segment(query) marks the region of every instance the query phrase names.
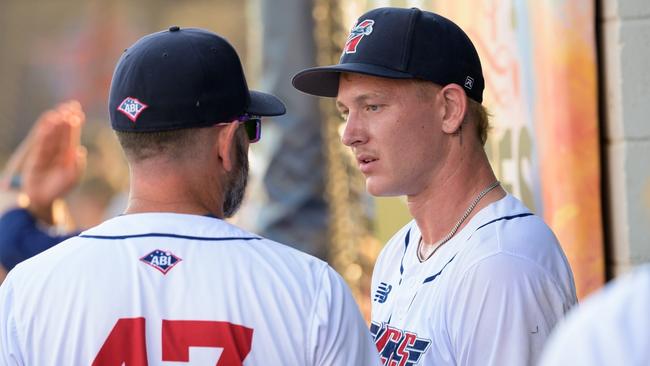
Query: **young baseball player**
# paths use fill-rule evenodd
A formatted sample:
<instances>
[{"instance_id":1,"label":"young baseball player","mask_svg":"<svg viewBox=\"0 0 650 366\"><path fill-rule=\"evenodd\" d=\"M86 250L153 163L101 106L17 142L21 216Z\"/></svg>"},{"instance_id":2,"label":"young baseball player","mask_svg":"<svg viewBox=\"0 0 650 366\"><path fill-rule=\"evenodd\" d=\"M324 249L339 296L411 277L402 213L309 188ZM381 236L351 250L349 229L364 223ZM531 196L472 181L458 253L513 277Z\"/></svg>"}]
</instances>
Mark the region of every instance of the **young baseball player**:
<instances>
[{"instance_id":1,"label":"young baseball player","mask_svg":"<svg viewBox=\"0 0 650 366\"><path fill-rule=\"evenodd\" d=\"M488 129L487 113L481 104L484 81L478 55L468 36L454 23L439 15L417 9L379 8L362 15L348 37L339 64L303 70L294 77L293 85L301 91L318 96L333 97L346 122L341 141L355 154L369 193L378 196L406 195L410 212L414 219L394 235L378 258L372 278L372 332L383 365L534 365L552 328L576 302L574 283L569 265L556 238L546 224L500 186L490 166L483 147Z\"/></svg>"},{"instance_id":2,"label":"young baseball player","mask_svg":"<svg viewBox=\"0 0 650 366\"><path fill-rule=\"evenodd\" d=\"M146 36L124 51L113 74L109 103L110 118L129 164L131 176L129 205L124 215L109 220L14 267L0 288L0 365L122 365L133 366L188 363L199 365L377 365L377 351L345 283L325 262L243 230L222 220L235 212L243 197L248 171L247 146L260 138L261 116L283 115L286 107L275 97L248 89L237 53L223 38L206 30L173 28Z\"/></svg>"}]
</instances>

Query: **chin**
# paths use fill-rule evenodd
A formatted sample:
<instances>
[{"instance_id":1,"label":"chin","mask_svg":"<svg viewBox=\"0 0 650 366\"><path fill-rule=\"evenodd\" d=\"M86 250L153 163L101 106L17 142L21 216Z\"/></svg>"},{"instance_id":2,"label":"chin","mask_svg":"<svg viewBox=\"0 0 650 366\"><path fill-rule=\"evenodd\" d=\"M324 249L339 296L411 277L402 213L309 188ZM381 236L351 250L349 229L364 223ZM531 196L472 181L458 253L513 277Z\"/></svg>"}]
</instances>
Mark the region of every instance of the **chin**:
<instances>
[{"instance_id":1,"label":"chin","mask_svg":"<svg viewBox=\"0 0 650 366\"><path fill-rule=\"evenodd\" d=\"M366 188L367 192L373 196L382 197L386 197L399 196L404 195L400 191L386 182L379 181L375 178L366 178Z\"/></svg>"}]
</instances>

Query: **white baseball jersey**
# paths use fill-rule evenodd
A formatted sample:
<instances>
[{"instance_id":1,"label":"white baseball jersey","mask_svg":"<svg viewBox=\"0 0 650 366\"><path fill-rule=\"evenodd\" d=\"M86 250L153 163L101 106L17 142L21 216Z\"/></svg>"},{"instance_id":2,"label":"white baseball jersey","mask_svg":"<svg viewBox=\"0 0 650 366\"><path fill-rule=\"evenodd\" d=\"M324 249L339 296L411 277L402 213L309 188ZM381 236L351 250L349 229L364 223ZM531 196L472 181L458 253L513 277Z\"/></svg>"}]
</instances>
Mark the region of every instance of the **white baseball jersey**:
<instances>
[{"instance_id":1,"label":"white baseball jersey","mask_svg":"<svg viewBox=\"0 0 650 366\"><path fill-rule=\"evenodd\" d=\"M201 216L166 213L146 213L116 217L20 264L11 271L0 289L0 365L121 365L132 366L155 365L377 365L377 354L366 325L345 283L326 263L298 251L252 234L218 219Z\"/></svg>"},{"instance_id":2,"label":"white baseball jersey","mask_svg":"<svg viewBox=\"0 0 650 366\"><path fill-rule=\"evenodd\" d=\"M565 322L558 327L550 338L539 366L559 366L563 365L580 366L608 366L612 365L643 366L650 365L650 265L646 265L608 285L605 289L590 297L568 316Z\"/></svg>"},{"instance_id":3,"label":"white baseball jersey","mask_svg":"<svg viewBox=\"0 0 650 366\"><path fill-rule=\"evenodd\" d=\"M410 222L391 239L380 255L374 270L372 284L372 319L371 330L384 365L477 365L486 366L533 365L554 325L576 303L575 286L569 265L554 235L540 218L530 213L524 205L510 194L479 211L457 234L425 262L420 263L416 254L421 234L414 220Z\"/></svg>"}]
</instances>

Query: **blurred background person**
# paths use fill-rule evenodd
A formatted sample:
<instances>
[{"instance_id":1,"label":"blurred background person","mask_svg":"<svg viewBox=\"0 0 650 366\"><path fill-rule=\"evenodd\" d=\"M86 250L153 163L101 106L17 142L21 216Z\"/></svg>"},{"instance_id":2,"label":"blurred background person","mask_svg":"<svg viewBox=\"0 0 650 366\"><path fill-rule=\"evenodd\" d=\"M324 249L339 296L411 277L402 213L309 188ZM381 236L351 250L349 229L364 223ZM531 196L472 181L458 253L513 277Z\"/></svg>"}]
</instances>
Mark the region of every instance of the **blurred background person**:
<instances>
[{"instance_id":1,"label":"blurred background person","mask_svg":"<svg viewBox=\"0 0 650 366\"><path fill-rule=\"evenodd\" d=\"M57 228L64 230L65 215L61 205L55 210L55 202L68 194L78 183L83 173L86 162L86 150L80 144L80 133L85 120L85 115L78 101L69 101L45 112L38 119L27 137L13 155L2 176L0 187L5 191L14 189L20 192L17 197L17 207L7 211L0 218L0 264L2 268L2 274L11 269L18 263L33 256L67 238L70 234L53 231ZM89 216L93 213L85 208L84 213Z\"/></svg>"}]
</instances>

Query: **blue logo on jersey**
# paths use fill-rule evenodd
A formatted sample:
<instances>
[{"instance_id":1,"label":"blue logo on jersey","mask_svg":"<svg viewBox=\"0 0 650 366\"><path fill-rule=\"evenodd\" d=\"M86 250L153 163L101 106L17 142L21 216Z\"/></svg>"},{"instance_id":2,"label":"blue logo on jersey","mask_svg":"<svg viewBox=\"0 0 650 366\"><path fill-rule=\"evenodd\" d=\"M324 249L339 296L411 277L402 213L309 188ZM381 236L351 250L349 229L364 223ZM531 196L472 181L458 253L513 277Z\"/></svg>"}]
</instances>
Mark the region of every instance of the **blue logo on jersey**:
<instances>
[{"instance_id":1,"label":"blue logo on jersey","mask_svg":"<svg viewBox=\"0 0 650 366\"><path fill-rule=\"evenodd\" d=\"M372 322L370 330L380 355L380 360L383 365L412 366L418 363L431 344L431 340L422 338L418 338L416 333L402 330L383 323Z\"/></svg>"},{"instance_id":2,"label":"blue logo on jersey","mask_svg":"<svg viewBox=\"0 0 650 366\"><path fill-rule=\"evenodd\" d=\"M140 258L141 261L155 268L164 274L165 274L174 267L177 263L183 260L169 251L165 251L157 249Z\"/></svg>"},{"instance_id":3,"label":"blue logo on jersey","mask_svg":"<svg viewBox=\"0 0 650 366\"><path fill-rule=\"evenodd\" d=\"M388 296L392 289L392 285L388 284L384 282L381 282L376 292L374 297L374 301L384 304L386 301Z\"/></svg>"}]
</instances>

